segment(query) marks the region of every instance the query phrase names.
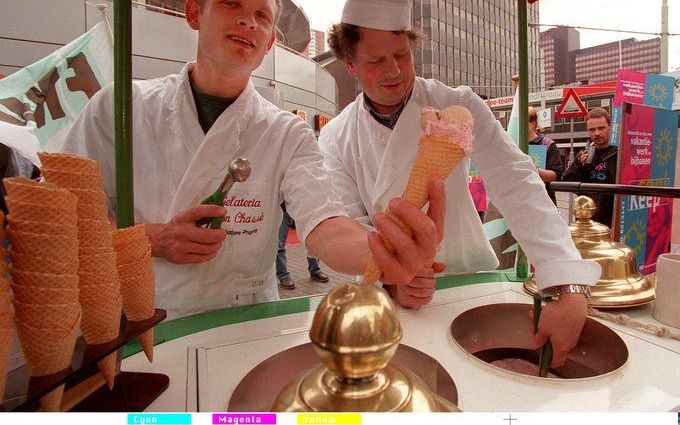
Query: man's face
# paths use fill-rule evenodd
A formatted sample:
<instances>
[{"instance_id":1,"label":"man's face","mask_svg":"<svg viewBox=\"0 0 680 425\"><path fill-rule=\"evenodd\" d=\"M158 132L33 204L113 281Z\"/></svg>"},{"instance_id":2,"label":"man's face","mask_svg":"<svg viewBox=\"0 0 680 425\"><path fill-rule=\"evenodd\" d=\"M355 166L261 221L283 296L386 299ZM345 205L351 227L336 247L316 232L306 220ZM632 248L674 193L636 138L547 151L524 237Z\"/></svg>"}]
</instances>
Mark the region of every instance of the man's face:
<instances>
[{"instance_id":1,"label":"man's face","mask_svg":"<svg viewBox=\"0 0 680 425\"><path fill-rule=\"evenodd\" d=\"M609 145L609 138L610 126L605 118L592 118L587 121L587 128L591 138L597 148L603 148Z\"/></svg>"},{"instance_id":2,"label":"man's face","mask_svg":"<svg viewBox=\"0 0 680 425\"><path fill-rule=\"evenodd\" d=\"M351 76L358 78L364 92L376 105L375 106L379 113L390 113L398 107L412 90L415 79L415 71L411 43L406 33L396 34L392 32L365 28L360 28L361 38L355 47L355 54L346 64L347 70Z\"/></svg>"},{"instance_id":3,"label":"man's face","mask_svg":"<svg viewBox=\"0 0 680 425\"><path fill-rule=\"evenodd\" d=\"M198 44L198 61L208 62L214 68L220 71L229 72L241 71L249 73L258 67L271 47L275 39L274 26L274 21L278 7L275 0L205 0L203 7L199 9L198 0L186 0L187 20L192 28L199 31Z\"/></svg>"}]
</instances>

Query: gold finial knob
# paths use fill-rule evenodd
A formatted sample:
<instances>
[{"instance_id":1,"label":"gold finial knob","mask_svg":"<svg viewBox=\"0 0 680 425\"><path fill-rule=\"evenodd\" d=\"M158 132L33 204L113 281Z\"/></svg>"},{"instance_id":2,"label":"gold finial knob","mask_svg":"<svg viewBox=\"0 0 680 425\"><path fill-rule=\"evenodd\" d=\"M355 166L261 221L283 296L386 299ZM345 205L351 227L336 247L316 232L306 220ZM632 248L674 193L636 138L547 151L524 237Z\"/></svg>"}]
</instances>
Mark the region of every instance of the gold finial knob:
<instances>
[{"instance_id":1,"label":"gold finial knob","mask_svg":"<svg viewBox=\"0 0 680 425\"><path fill-rule=\"evenodd\" d=\"M589 197L581 195L575 198L572 205L572 211L577 220L591 220L596 210L596 205L594 201Z\"/></svg>"},{"instance_id":2,"label":"gold finial knob","mask_svg":"<svg viewBox=\"0 0 680 425\"><path fill-rule=\"evenodd\" d=\"M362 286L354 284L346 284L334 288L324 299L317 309L310 331L310 338L323 363L335 375L342 380L364 379L373 377L389 363L397 348L402 336L395 305L384 291L371 286Z\"/></svg>"}]
</instances>

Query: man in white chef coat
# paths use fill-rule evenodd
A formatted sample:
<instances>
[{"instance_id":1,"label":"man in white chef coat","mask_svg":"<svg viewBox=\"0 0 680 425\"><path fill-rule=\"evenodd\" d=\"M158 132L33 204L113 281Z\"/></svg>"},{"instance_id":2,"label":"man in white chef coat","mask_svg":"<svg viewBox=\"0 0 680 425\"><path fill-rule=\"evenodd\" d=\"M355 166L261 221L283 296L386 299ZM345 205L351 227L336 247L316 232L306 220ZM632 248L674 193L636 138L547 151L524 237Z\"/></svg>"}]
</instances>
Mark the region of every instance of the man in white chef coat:
<instances>
[{"instance_id":1,"label":"man in white chef coat","mask_svg":"<svg viewBox=\"0 0 680 425\"><path fill-rule=\"evenodd\" d=\"M554 348L553 368L562 365L569 350L575 346L586 317L588 290L599 278L601 271L597 263L583 260L573 244L567 227L550 201L530 159L518 149L482 100L468 87L451 88L436 80L426 80L415 76L413 49L420 36L411 29L411 5L409 0L347 0L340 24L334 25L329 36L329 43L335 55L344 62L350 75L358 79L363 92L322 130L319 141L335 189L342 199L348 213L369 228L375 224L372 218L376 211L383 211L390 199L404 190L421 131L419 124L421 107L429 106L439 109L458 104L467 107L474 117L473 150L471 157L483 176L490 198L507 220L512 231L534 266L539 289L544 293L559 292L559 301L552 302L543 311L538 334L532 341L536 348L550 339ZM445 264L449 274L468 273L497 268L498 262L486 238L467 187L468 158L446 180L446 220L444 238L436 258ZM435 279L419 276L407 285L391 286L390 293L403 306L417 307L429 302L434 292Z\"/></svg>"},{"instance_id":2,"label":"man in white chef coat","mask_svg":"<svg viewBox=\"0 0 680 425\"><path fill-rule=\"evenodd\" d=\"M429 186L433 206L427 215L403 200L393 200L397 212L416 232L412 239L382 214L376 215L379 230L398 247L395 255L387 250L376 233L370 233L355 220L348 218L341 203L334 194L311 128L292 113L281 111L258 95L250 80L250 73L257 68L275 40L274 28L282 8L280 0L186 0L186 20L198 34L197 62L186 65L180 73L157 79L133 82L133 149L135 222L146 223L154 261L157 305L174 318L225 307L278 299L274 262L282 213L279 205L284 201L309 252L340 272L351 274L361 273L372 250L389 281L408 284L429 254L434 254L444 214L443 182L432 179ZM111 85L96 94L70 132L65 150L99 160L106 192L113 201L115 195L113 93ZM230 161L238 156L249 160L253 171L246 182L235 184L221 207L198 204L218 187ZM222 229L198 229L194 222L201 217L226 217Z\"/></svg>"}]
</instances>

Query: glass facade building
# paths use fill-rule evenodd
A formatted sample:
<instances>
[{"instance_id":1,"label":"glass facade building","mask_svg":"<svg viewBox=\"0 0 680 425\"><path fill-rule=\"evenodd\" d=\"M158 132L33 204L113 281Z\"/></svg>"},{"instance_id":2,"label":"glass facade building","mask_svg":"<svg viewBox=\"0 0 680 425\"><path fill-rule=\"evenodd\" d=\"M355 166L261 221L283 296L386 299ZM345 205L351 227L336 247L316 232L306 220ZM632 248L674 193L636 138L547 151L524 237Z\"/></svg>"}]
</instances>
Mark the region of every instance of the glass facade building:
<instances>
[{"instance_id":1,"label":"glass facade building","mask_svg":"<svg viewBox=\"0 0 680 425\"><path fill-rule=\"evenodd\" d=\"M558 85L576 81L575 69L572 63L574 57L573 52L579 49L580 43L580 33L575 29L567 27L557 27L540 33L539 37L540 39L539 43L543 61L543 68L545 89Z\"/></svg>"},{"instance_id":2,"label":"glass facade building","mask_svg":"<svg viewBox=\"0 0 680 425\"><path fill-rule=\"evenodd\" d=\"M565 27L557 27L540 33L540 46L544 65L545 81L545 88L580 82L590 84L615 80L617 69L626 69L652 73L659 73L661 60L660 51L660 37L641 41L631 38L586 48L580 48L580 35L576 29Z\"/></svg>"},{"instance_id":3,"label":"glass facade building","mask_svg":"<svg viewBox=\"0 0 680 425\"><path fill-rule=\"evenodd\" d=\"M510 95L514 93L511 76L518 73L518 56L517 9L515 0L414 0L413 9L414 28L420 30L425 36L423 44L415 50L416 74L425 78L435 78L450 86L467 85L480 95L492 98ZM530 91L540 89L540 69L538 39L538 28L529 26L529 53ZM530 23L537 23L539 15L538 3L528 6L528 19Z\"/></svg>"},{"instance_id":4,"label":"glass facade building","mask_svg":"<svg viewBox=\"0 0 680 425\"><path fill-rule=\"evenodd\" d=\"M626 69L652 73L660 73L661 56L660 51L660 38L639 41L632 38L618 41L579 50L574 54L576 80L585 80L592 83L615 80L617 69Z\"/></svg>"}]
</instances>

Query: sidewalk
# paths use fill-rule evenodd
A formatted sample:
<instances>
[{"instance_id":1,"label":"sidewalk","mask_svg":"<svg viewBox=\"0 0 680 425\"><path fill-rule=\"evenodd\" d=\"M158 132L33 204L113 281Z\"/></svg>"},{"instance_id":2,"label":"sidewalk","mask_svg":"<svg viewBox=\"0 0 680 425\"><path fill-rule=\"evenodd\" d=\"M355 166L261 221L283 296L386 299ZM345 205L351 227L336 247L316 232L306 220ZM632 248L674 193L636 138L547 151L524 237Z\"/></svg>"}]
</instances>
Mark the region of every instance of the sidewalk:
<instances>
[{"instance_id":1,"label":"sidewalk","mask_svg":"<svg viewBox=\"0 0 680 425\"><path fill-rule=\"evenodd\" d=\"M288 269L295 284L296 288L292 290L285 289L279 286L279 295L281 299L321 294L325 294L337 285L348 282L353 281L354 277L337 273L321 262L321 268L323 272L329 275L330 281L327 283L316 282L311 280L307 269L308 265L305 249L301 243L295 244L286 244L286 253Z\"/></svg>"}]
</instances>

